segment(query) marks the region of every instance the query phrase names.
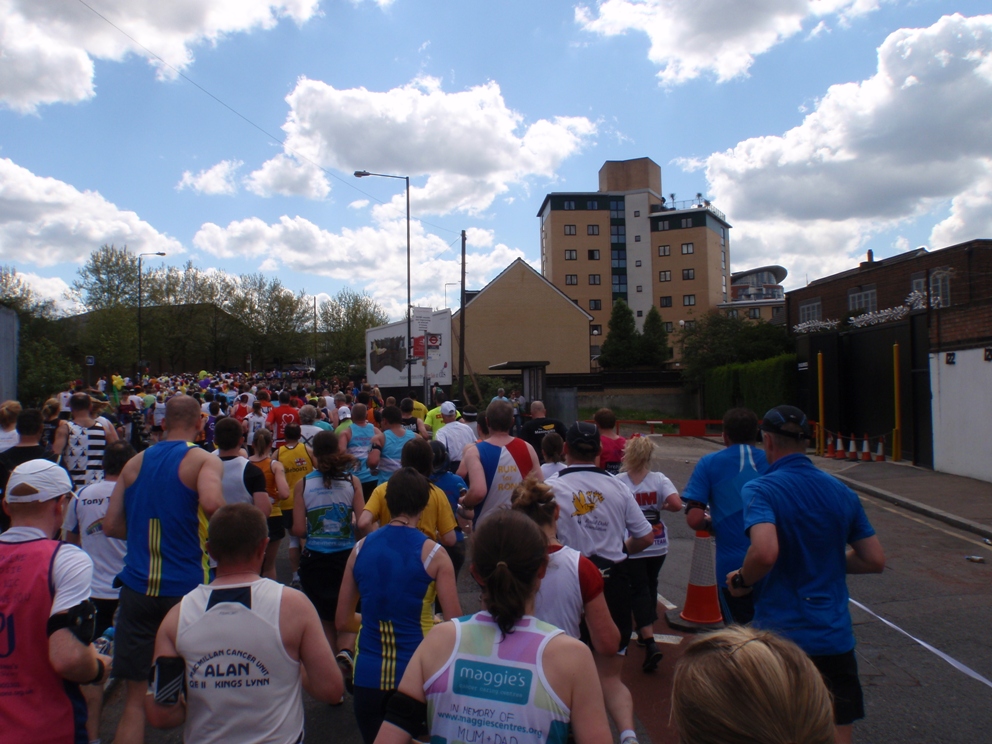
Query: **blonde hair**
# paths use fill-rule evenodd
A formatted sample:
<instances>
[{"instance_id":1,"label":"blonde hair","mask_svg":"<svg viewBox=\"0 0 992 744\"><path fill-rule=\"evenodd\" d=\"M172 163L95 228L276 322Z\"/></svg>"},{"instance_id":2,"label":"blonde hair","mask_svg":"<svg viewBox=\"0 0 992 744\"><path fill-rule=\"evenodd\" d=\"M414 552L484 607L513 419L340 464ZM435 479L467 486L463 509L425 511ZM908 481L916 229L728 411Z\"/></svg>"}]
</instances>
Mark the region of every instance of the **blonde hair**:
<instances>
[{"instance_id":1,"label":"blonde hair","mask_svg":"<svg viewBox=\"0 0 992 744\"><path fill-rule=\"evenodd\" d=\"M830 695L819 672L806 654L793 643L772 633L741 626L732 626L692 641L676 665L672 693L672 715L682 744L832 744L834 740L833 708Z\"/></svg>"},{"instance_id":2,"label":"blonde hair","mask_svg":"<svg viewBox=\"0 0 992 744\"><path fill-rule=\"evenodd\" d=\"M630 438L626 442L625 449L621 467L621 472L635 472L649 467L650 462L655 446L649 438L640 436Z\"/></svg>"},{"instance_id":3,"label":"blonde hair","mask_svg":"<svg viewBox=\"0 0 992 744\"><path fill-rule=\"evenodd\" d=\"M554 493L549 485L539 481L533 476L528 476L525 480L516 485L511 497L512 509L522 512L540 526L554 524L556 503Z\"/></svg>"},{"instance_id":4,"label":"blonde hair","mask_svg":"<svg viewBox=\"0 0 992 744\"><path fill-rule=\"evenodd\" d=\"M0 427L5 429L15 425L18 417L22 410L21 404L15 400L7 400L0 407Z\"/></svg>"}]
</instances>

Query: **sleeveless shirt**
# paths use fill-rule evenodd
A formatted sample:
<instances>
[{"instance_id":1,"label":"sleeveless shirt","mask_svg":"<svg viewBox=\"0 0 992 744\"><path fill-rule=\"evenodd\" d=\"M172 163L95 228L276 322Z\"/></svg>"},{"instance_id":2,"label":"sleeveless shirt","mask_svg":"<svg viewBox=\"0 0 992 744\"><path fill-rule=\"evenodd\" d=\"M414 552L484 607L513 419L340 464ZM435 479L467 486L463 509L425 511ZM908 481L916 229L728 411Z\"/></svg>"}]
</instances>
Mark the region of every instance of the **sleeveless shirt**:
<instances>
[{"instance_id":1,"label":"sleeveless shirt","mask_svg":"<svg viewBox=\"0 0 992 744\"><path fill-rule=\"evenodd\" d=\"M289 486L290 494L288 498L277 502L281 510L289 510L294 508L294 486L315 468L303 442L299 442L291 447L285 444L280 446L276 453L276 458L284 466L286 479Z\"/></svg>"},{"instance_id":2,"label":"sleeveless shirt","mask_svg":"<svg viewBox=\"0 0 992 744\"><path fill-rule=\"evenodd\" d=\"M371 440L374 435L375 427L369 423L362 425L352 423L348 448L349 454L356 458L357 462L354 472L361 482L372 482L377 480L377 476L373 476L369 470L367 462L371 444Z\"/></svg>"},{"instance_id":3,"label":"sleeveless shirt","mask_svg":"<svg viewBox=\"0 0 992 744\"><path fill-rule=\"evenodd\" d=\"M128 538L124 569L120 575L121 581L133 591L151 596L183 596L197 586L210 581L209 560L206 552L207 518L199 507L198 492L187 487L179 478L180 465L193 443L167 440L157 443L143 452L141 467L135 482L126 489L124 499Z\"/></svg>"},{"instance_id":4,"label":"sleeveless shirt","mask_svg":"<svg viewBox=\"0 0 992 744\"><path fill-rule=\"evenodd\" d=\"M522 439L514 438L505 446L494 445L484 441L476 444L486 480L487 493L482 502L476 506L475 524L478 525L485 516L500 508L509 508L513 489L521 482L533 466L526 443Z\"/></svg>"},{"instance_id":5,"label":"sleeveless shirt","mask_svg":"<svg viewBox=\"0 0 992 744\"><path fill-rule=\"evenodd\" d=\"M247 458L239 456L222 461L224 471L222 481L222 491L224 499L227 504L240 503L254 504L254 496L246 488L244 482L244 472L249 462Z\"/></svg>"},{"instance_id":6,"label":"sleeveless shirt","mask_svg":"<svg viewBox=\"0 0 992 744\"><path fill-rule=\"evenodd\" d=\"M277 486L275 482L275 475L272 471L270 458L266 457L259 460L249 460L261 470L266 480L266 490L272 503L269 518L277 517L281 517L282 511L278 504L279 503Z\"/></svg>"},{"instance_id":7,"label":"sleeveless shirt","mask_svg":"<svg viewBox=\"0 0 992 744\"><path fill-rule=\"evenodd\" d=\"M187 708L184 739L202 744L250 741L261 744L293 744L301 739L304 721L300 662L290 657L283 644L279 620L283 586L268 579L260 579L251 583L216 587L200 585L182 599L176 642L177 652L186 660Z\"/></svg>"},{"instance_id":8,"label":"sleeveless shirt","mask_svg":"<svg viewBox=\"0 0 992 744\"><path fill-rule=\"evenodd\" d=\"M39 539L22 542L0 542L0 573L5 579L4 591L0 592L0 722L0 740L36 744L86 744L86 707L78 686L61 678L49 662L49 643L46 629L53 603L52 567L62 543L52 540Z\"/></svg>"},{"instance_id":9,"label":"sleeveless shirt","mask_svg":"<svg viewBox=\"0 0 992 744\"><path fill-rule=\"evenodd\" d=\"M354 490L351 476L333 480L330 488L325 486L323 474L318 471L314 471L305 476L302 498L303 503L296 506L306 511L306 547L308 551L325 554L351 550L355 543L355 535L352 523Z\"/></svg>"},{"instance_id":10,"label":"sleeveless shirt","mask_svg":"<svg viewBox=\"0 0 992 744\"><path fill-rule=\"evenodd\" d=\"M549 553L547 570L535 597L534 615L543 621L561 629L574 638L580 638L580 623L584 610L579 571L580 552L566 546L562 547L556 551Z\"/></svg>"},{"instance_id":11,"label":"sleeveless shirt","mask_svg":"<svg viewBox=\"0 0 992 744\"><path fill-rule=\"evenodd\" d=\"M423 685L428 705L428 719L432 741L514 741L520 744L564 744L568 737L570 710L552 689L544 673L543 655L548 642L563 631L530 616L521 617L511 633L504 635L490 614L484 611L471 616L455 619L456 638L451 655L444 665Z\"/></svg>"},{"instance_id":12,"label":"sleeveless shirt","mask_svg":"<svg viewBox=\"0 0 992 744\"><path fill-rule=\"evenodd\" d=\"M106 431L98 422L86 428L71 421L67 422L69 433L63 454L63 460L75 487L79 488L103 479L103 457L106 444Z\"/></svg>"},{"instance_id":13,"label":"sleeveless shirt","mask_svg":"<svg viewBox=\"0 0 992 744\"><path fill-rule=\"evenodd\" d=\"M390 430L385 430L384 435L384 445L382 449L378 470L378 484L388 482L390 476L401 467L401 452L404 445L416 437L415 433L405 430L403 436L398 436Z\"/></svg>"}]
</instances>

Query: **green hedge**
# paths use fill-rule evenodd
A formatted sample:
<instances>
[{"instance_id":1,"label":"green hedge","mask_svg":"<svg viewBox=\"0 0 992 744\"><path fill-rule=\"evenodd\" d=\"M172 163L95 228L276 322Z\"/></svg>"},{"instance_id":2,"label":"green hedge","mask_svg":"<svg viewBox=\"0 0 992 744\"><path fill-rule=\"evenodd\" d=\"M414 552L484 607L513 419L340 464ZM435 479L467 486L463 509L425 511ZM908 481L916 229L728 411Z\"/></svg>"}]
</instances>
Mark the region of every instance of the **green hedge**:
<instances>
[{"instance_id":1,"label":"green hedge","mask_svg":"<svg viewBox=\"0 0 992 744\"><path fill-rule=\"evenodd\" d=\"M797 397L797 358L795 354L785 354L773 358L742 364L732 364L710 370L706 375L704 391L706 416L719 420L727 409L741 405L751 409L760 417L769 409L779 404L795 404Z\"/></svg>"}]
</instances>

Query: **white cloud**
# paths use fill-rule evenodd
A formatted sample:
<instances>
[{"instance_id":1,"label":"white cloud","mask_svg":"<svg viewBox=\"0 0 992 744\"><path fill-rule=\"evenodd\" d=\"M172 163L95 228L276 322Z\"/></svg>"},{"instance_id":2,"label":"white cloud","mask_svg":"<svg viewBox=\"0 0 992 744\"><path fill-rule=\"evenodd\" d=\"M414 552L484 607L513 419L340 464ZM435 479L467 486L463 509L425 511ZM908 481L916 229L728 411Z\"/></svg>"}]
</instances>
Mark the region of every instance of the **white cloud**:
<instances>
[{"instance_id":1,"label":"white cloud","mask_svg":"<svg viewBox=\"0 0 992 744\"><path fill-rule=\"evenodd\" d=\"M359 199L352 202L348 204L348 208L356 210L361 210L368 206L370 202L368 199Z\"/></svg>"},{"instance_id":2,"label":"white cloud","mask_svg":"<svg viewBox=\"0 0 992 744\"><path fill-rule=\"evenodd\" d=\"M494 230L471 227L466 230L466 242L467 246L478 247L489 247L493 245L495 238L495 234Z\"/></svg>"},{"instance_id":3,"label":"white cloud","mask_svg":"<svg viewBox=\"0 0 992 744\"><path fill-rule=\"evenodd\" d=\"M756 57L801 31L805 20L835 15L841 22L876 9L880 0L749 0L745 2L728 2L724 0L601 0L594 9L580 4L575 11L575 21L586 31L609 37L635 31L645 33L650 41L649 60L661 67L658 76L663 85L677 85L705 74L713 74L722 82L746 74ZM815 36L822 30L818 24L811 32Z\"/></svg>"},{"instance_id":4,"label":"white cloud","mask_svg":"<svg viewBox=\"0 0 992 744\"><path fill-rule=\"evenodd\" d=\"M258 270L264 272L274 272L278 270L279 264L277 260L272 257L267 258L259 265Z\"/></svg>"},{"instance_id":5,"label":"white cloud","mask_svg":"<svg viewBox=\"0 0 992 744\"><path fill-rule=\"evenodd\" d=\"M287 132L286 149L323 166L350 172L359 169L418 177L428 175L425 185L411 188L411 201L419 214L459 211L475 214L489 207L495 197L535 176L553 178L562 161L580 150L596 132L596 124L583 117L562 117L525 124L523 116L508 107L495 81L454 93L444 92L438 79L424 77L386 92L369 91L364 88L339 90L325 83L302 78L287 99L291 109L283 129ZM391 204L374 208L376 218L385 220L406 211L402 188ZM289 157L282 154L264 164L261 171L282 172Z\"/></svg>"},{"instance_id":6,"label":"white cloud","mask_svg":"<svg viewBox=\"0 0 992 744\"><path fill-rule=\"evenodd\" d=\"M277 254L283 267L360 285L381 304L393 318L405 313L406 293L406 219L389 220L374 227L345 228L339 233L332 233L301 217L283 216L278 223L270 224L255 218L232 222L225 227L210 223L204 224L192 241L203 252L221 258L256 258ZM443 303L443 283L460 281L460 256L449 249L446 241L436 235L425 232L421 223L415 219L411 224L412 287L415 304L439 306ZM469 286L480 287L515 259L524 255L522 251L498 244L485 250L467 253L466 272Z\"/></svg>"},{"instance_id":7,"label":"white cloud","mask_svg":"<svg viewBox=\"0 0 992 744\"><path fill-rule=\"evenodd\" d=\"M18 276L26 282L29 286L39 297L53 301L58 309L65 314L76 314L85 310L84 306L69 298L69 292L70 288L69 284L59 277L45 277L35 273L18 271Z\"/></svg>"},{"instance_id":8,"label":"white cloud","mask_svg":"<svg viewBox=\"0 0 992 744\"><path fill-rule=\"evenodd\" d=\"M54 178L38 176L8 159L0 159L0 261L16 260L42 266L82 261L94 250L104 244L126 245L136 251L164 251L170 254L184 253L184 248L177 240L159 232L133 212L120 209L95 191L80 191L68 184Z\"/></svg>"},{"instance_id":9,"label":"white cloud","mask_svg":"<svg viewBox=\"0 0 992 744\"><path fill-rule=\"evenodd\" d=\"M215 165L194 175L191 171L185 171L176 187L178 191L189 188L198 193L212 195L234 195L237 191L237 185L234 177L236 172L244 163L239 160L223 160Z\"/></svg>"},{"instance_id":10,"label":"white cloud","mask_svg":"<svg viewBox=\"0 0 992 744\"><path fill-rule=\"evenodd\" d=\"M313 199L323 199L329 194L331 187L324 174L318 167L309 162L302 161L291 155L280 154L263 164L261 168L251 173L245 180L246 188L257 195L266 197L278 194L288 196L300 196Z\"/></svg>"},{"instance_id":11,"label":"white cloud","mask_svg":"<svg viewBox=\"0 0 992 744\"><path fill-rule=\"evenodd\" d=\"M780 136L757 137L740 142L733 149L711 155L706 162L706 174L715 203L726 212L735 227L734 264L784 263L796 277L808 270L813 276L845 267L871 236L951 205L951 215L933 229L934 247L992 234L992 50L992 16L970 18L946 16L926 29L902 29L891 34L878 49L878 72L866 81L831 86L800 125Z\"/></svg>"},{"instance_id":12,"label":"white cloud","mask_svg":"<svg viewBox=\"0 0 992 744\"><path fill-rule=\"evenodd\" d=\"M80 3L61 0L0 0L0 46L3 50L3 62L0 66L0 101L19 112L32 112L40 105L58 102L75 103L94 96L94 60L120 61L130 54L145 57L155 66L160 78L174 78L175 72L156 60L109 23ZM283 17L302 24L318 12L318 0L109 0L103 0L94 7L112 23L162 58L173 68L182 70L193 62L193 47L205 43L216 43L228 34L271 28Z\"/></svg>"}]
</instances>

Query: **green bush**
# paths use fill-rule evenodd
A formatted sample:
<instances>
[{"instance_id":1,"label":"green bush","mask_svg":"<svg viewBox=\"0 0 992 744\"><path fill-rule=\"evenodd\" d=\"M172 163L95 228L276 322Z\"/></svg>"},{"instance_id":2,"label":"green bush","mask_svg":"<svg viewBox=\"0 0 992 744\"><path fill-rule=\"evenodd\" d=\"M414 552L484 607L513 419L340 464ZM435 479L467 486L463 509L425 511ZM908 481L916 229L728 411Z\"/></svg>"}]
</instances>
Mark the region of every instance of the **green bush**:
<instances>
[{"instance_id":1,"label":"green bush","mask_svg":"<svg viewBox=\"0 0 992 744\"><path fill-rule=\"evenodd\" d=\"M740 394L738 390L738 378L739 370L746 365L732 364L709 370L706 374L704 380L704 397L706 417L712 419L722 419L725 411L738 405Z\"/></svg>"},{"instance_id":2,"label":"green bush","mask_svg":"<svg viewBox=\"0 0 992 744\"><path fill-rule=\"evenodd\" d=\"M793 354L784 354L779 356L742 365L738 373L739 386L743 404L755 412L759 417L772 407L783 404L795 404L797 396L797 356Z\"/></svg>"}]
</instances>

